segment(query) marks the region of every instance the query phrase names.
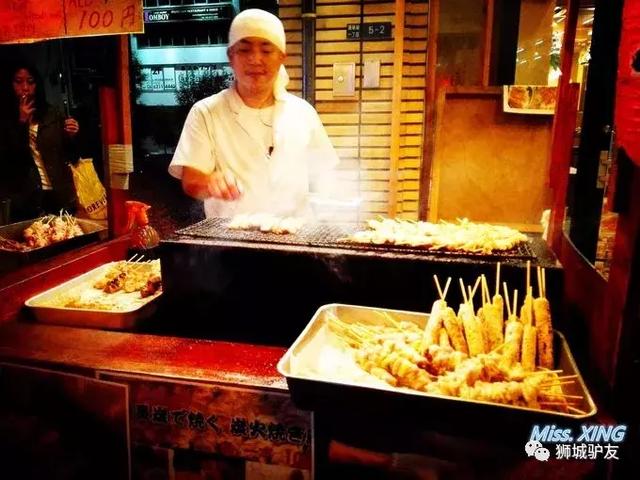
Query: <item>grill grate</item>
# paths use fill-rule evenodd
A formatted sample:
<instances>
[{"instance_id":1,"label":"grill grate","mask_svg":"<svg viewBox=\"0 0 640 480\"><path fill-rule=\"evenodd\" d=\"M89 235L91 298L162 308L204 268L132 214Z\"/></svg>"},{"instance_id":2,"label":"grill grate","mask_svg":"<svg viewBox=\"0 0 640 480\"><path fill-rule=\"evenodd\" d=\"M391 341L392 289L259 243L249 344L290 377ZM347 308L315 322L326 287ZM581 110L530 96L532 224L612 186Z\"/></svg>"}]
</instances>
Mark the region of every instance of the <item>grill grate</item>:
<instances>
[{"instance_id":1,"label":"grill grate","mask_svg":"<svg viewBox=\"0 0 640 480\"><path fill-rule=\"evenodd\" d=\"M322 224L314 223L306 224L294 234L278 234L261 232L257 230L236 230L228 229L227 225L230 219L215 217L209 218L190 226L177 231L176 234L202 238L242 242L263 243L285 245L350 249L352 250L390 252L407 254L467 257L478 258L536 258L529 242L518 245L514 250L500 252L493 252L489 254L458 251L434 250L408 246L347 243L342 240L364 226L354 224Z\"/></svg>"},{"instance_id":2,"label":"grill grate","mask_svg":"<svg viewBox=\"0 0 640 480\"><path fill-rule=\"evenodd\" d=\"M356 231L358 226L338 225L305 224L294 234L279 234L263 232L256 230L236 230L227 228L230 218L209 218L193 225L177 231L178 234L211 239L247 242L279 244L283 245L314 246L325 245L338 246L341 239Z\"/></svg>"}]
</instances>

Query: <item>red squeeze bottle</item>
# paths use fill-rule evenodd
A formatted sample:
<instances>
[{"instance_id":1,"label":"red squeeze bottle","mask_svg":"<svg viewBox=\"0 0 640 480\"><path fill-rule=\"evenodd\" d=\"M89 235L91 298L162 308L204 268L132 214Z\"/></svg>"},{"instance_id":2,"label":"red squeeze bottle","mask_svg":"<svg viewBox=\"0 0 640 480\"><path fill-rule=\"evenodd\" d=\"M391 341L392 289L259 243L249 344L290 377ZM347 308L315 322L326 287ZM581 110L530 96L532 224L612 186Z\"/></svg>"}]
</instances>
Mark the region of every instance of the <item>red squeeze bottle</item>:
<instances>
[{"instance_id":1,"label":"red squeeze bottle","mask_svg":"<svg viewBox=\"0 0 640 480\"><path fill-rule=\"evenodd\" d=\"M150 206L142 202L136 201L126 201L125 206L127 210L127 229L131 234L130 247L129 256L136 254L144 255L146 259L152 259L156 258L156 249L160 240L158 232L150 225L147 213Z\"/></svg>"}]
</instances>

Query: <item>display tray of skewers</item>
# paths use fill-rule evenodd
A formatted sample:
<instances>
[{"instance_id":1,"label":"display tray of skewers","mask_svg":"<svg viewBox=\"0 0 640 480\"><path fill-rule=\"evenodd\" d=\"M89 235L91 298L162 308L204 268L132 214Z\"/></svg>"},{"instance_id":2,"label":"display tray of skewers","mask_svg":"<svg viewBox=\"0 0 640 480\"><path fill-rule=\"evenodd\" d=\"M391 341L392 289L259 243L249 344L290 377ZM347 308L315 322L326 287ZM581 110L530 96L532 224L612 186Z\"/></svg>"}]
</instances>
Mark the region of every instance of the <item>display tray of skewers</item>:
<instances>
[{"instance_id":1,"label":"display tray of skewers","mask_svg":"<svg viewBox=\"0 0 640 480\"><path fill-rule=\"evenodd\" d=\"M517 290L510 290L505 282L500 286L498 269L495 291L491 292L486 278L482 276L469 286L459 279L463 302L456 312L445 300L453 280L448 279L443 287L437 282L438 297L429 314L340 304L322 306L279 363L278 369L287 379L292 398L299 408L311 410L349 405L359 411L371 409L391 415L410 412L419 419L460 415L475 423L508 421L511 428L520 421L528 422L559 417L569 420L582 420L594 415L597 409L579 372L564 336L553 329L549 304L545 296L543 274L539 273L540 291L536 298L528 281L523 301L519 303Z\"/></svg>"},{"instance_id":2,"label":"display tray of skewers","mask_svg":"<svg viewBox=\"0 0 640 480\"><path fill-rule=\"evenodd\" d=\"M107 263L37 295L27 300L24 305L32 311L37 321L45 323L108 329L128 329L134 327L140 321L152 314L155 310L154 301L162 294L162 280L159 260L145 261L143 257L133 257L129 260Z\"/></svg>"},{"instance_id":3,"label":"display tray of skewers","mask_svg":"<svg viewBox=\"0 0 640 480\"><path fill-rule=\"evenodd\" d=\"M535 258L529 239L526 235L510 227L472 222L466 219L460 219L455 222L442 221L435 223L408 220L383 218L369 220L365 225L320 223L296 217L284 217L260 213L237 215L231 218L210 218L178 231L177 234L222 240L271 243L280 244L385 251L401 253L482 257Z\"/></svg>"},{"instance_id":4,"label":"display tray of skewers","mask_svg":"<svg viewBox=\"0 0 640 480\"><path fill-rule=\"evenodd\" d=\"M36 219L19 222L0 227L0 256L4 258L11 257L27 259L40 259L67 249L91 242L99 239L102 232L106 232L106 227L93 221L77 218L61 211L60 215L49 215Z\"/></svg>"}]
</instances>

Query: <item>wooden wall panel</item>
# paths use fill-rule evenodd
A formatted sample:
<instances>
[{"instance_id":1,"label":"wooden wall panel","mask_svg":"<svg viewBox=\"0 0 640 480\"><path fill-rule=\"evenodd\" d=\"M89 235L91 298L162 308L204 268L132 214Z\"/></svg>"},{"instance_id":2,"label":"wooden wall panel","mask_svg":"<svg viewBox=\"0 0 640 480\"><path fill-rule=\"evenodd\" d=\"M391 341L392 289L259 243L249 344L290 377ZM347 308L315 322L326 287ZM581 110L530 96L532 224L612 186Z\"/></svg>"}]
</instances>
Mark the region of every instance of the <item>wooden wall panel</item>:
<instances>
[{"instance_id":1,"label":"wooden wall panel","mask_svg":"<svg viewBox=\"0 0 640 480\"><path fill-rule=\"evenodd\" d=\"M428 8L428 0L405 0L405 22L403 50L399 58L402 73L399 111L392 112L392 101L394 70L394 40L374 41L350 41L346 39L346 25L363 22L394 22L396 4L387 0L365 0L362 13L360 3L352 0L317 0L316 13L316 108L341 159L338 176L341 190L362 197L362 203L356 219L364 220L380 214L386 215L390 206L390 181L395 181L395 210L400 217L417 218L420 163L422 159L422 149ZM300 0L280 0L280 17L285 23L289 54L286 64L291 80L289 91L301 96L302 76ZM356 66L356 94L352 97L334 97L332 91L333 64L338 62L353 62ZM368 60L381 61L380 88L361 88L361 65ZM395 171L391 171L391 127L393 114L400 115L398 156Z\"/></svg>"},{"instance_id":2,"label":"wooden wall panel","mask_svg":"<svg viewBox=\"0 0 640 480\"><path fill-rule=\"evenodd\" d=\"M549 157L552 118L546 116L522 115L505 113L502 108L502 90L497 87L488 87L468 94L463 91L441 92L438 101L434 159L430 200L429 220L454 220L459 217L466 217L474 221L509 224L528 231L540 231L540 219L543 210L551 206L551 194L548 183Z\"/></svg>"}]
</instances>

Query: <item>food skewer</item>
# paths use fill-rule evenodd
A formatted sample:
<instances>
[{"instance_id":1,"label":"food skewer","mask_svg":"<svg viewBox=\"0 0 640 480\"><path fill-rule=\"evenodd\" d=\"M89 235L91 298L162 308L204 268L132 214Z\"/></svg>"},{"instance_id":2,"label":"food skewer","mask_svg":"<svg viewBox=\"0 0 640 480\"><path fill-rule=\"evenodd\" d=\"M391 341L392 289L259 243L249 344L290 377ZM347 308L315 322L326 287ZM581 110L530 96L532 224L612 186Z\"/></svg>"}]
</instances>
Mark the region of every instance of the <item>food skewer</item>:
<instances>
[{"instance_id":1,"label":"food skewer","mask_svg":"<svg viewBox=\"0 0 640 480\"><path fill-rule=\"evenodd\" d=\"M332 331L356 351L356 361L361 368L389 384L437 394L492 402L509 403L537 408L566 412L574 405L580 405L584 400L583 396L563 393L562 386L575 384L576 375L562 375L562 370L535 363L538 332L533 320L537 318L532 299L533 295L530 266L528 261L525 299L521 309L518 303L519 292L516 288L510 292L505 281L502 285L507 313L506 330L503 341L496 345L490 329L490 320L499 320L494 303L497 294L492 299L485 274L478 276L472 287L459 278L459 283L463 301L457 314L446 304L446 295L451 283L450 276L443 288L438 276L433 277L438 297L434 302L424 331L411 327L411 322L399 321L380 311L386 323L367 326L333 321ZM537 269L539 293L545 294L544 270ZM477 288L481 286L481 306L476 314L473 304ZM528 312L531 324L522 323ZM499 282L499 266L496 277ZM516 314L520 309L521 317Z\"/></svg>"},{"instance_id":2,"label":"food skewer","mask_svg":"<svg viewBox=\"0 0 640 480\"><path fill-rule=\"evenodd\" d=\"M524 325L534 325L533 316L532 306L533 298L530 289L530 270L531 262L527 260L526 275L526 284L525 295L524 299L523 304L520 310L520 319Z\"/></svg>"},{"instance_id":3,"label":"food skewer","mask_svg":"<svg viewBox=\"0 0 640 480\"><path fill-rule=\"evenodd\" d=\"M541 296L537 298L533 301L533 317L535 318L537 333L537 338L538 362L540 366L547 368L553 368L554 359L553 350L553 332L550 308L549 303L545 296L544 270L538 267L538 289Z\"/></svg>"},{"instance_id":4,"label":"food skewer","mask_svg":"<svg viewBox=\"0 0 640 480\"><path fill-rule=\"evenodd\" d=\"M517 302L517 289L514 291L512 301L510 301L509 293L505 282L503 282L505 305L507 306L508 320L505 325L505 346L500 364L501 368L507 370L514 367L516 363L520 360L520 354L523 328L521 323L515 313Z\"/></svg>"},{"instance_id":5,"label":"food skewer","mask_svg":"<svg viewBox=\"0 0 640 480\"><path fill-rule=\"evenodd\" d=\"M421 351L425 351L431 344L440 344L441 329L444 323L444 311L447 307L447 304L445 300L445 294L441 288L438 276L434 274L433 278L440 298L434 302L424 330L421 346ZM448 289L450 278L449 276L445 290Z\"/></svg>"},{"instance_id":6,"label":"food skewer","mask_svg":"<svg viewBox=\"0 0 640 480\"><path fill-rule=\"evenodd\" d=\"M472 357L485 353L485 344L481 324L475 314L473 304L473 297L480 281L479 276L472 290L469 286L469 291L464 304L460 305L459 314L459 319L463 326L469 353ZM461 286L464 293L464 284L460 279Z\"/></svg>"}]
</instances>

